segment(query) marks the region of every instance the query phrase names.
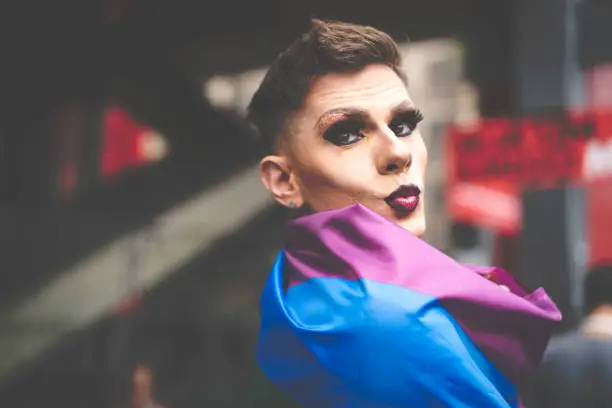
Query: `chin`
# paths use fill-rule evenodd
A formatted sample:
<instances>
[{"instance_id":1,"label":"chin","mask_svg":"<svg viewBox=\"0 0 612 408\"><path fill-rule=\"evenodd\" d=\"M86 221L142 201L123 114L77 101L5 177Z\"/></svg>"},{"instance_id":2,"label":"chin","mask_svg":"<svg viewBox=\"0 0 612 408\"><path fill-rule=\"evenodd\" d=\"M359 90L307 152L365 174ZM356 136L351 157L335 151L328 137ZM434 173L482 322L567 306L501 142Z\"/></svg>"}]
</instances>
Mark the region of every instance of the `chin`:
<instances>
[{"instance_id":1,"label":"chin","mask_svg":"<svg viewBox=\"0 0 612 408\"><path fill-rule=\"evenodd\" d=\"M403 228L407 230L416 236L419 237L423 236L426 230L426 219L425 215L424 206L422 201L415 211L411 214L407 216L403 217L398 217L396 213L393 221Z\"/></svg>"},{"instance_id":2,"label":"chin","mask_svg":"<svg viewBox=\"0 0 612 408\"><path fill-rule=\"evenodd\" d=\"M389 206L385 205L383 208L379 207L371 209L396 224L418 237L422 237L425 233L426 229L426 218L423 204L421 203L413 213L406 215L401 215L391 210Z\"/></svg>"},{"instance_id":3,"label":"chin","mask_svg":"<svg viewBox=\"0 0 612 408\"><path fill-rule=\"evenodd\" d=\"M416 236L420 237L425 234L426 228L426 224L425 217L420 215L415 214L415 216L403 219L396 220L396 223L403 228L407 230Z\"/></svg>"}]
</instances>

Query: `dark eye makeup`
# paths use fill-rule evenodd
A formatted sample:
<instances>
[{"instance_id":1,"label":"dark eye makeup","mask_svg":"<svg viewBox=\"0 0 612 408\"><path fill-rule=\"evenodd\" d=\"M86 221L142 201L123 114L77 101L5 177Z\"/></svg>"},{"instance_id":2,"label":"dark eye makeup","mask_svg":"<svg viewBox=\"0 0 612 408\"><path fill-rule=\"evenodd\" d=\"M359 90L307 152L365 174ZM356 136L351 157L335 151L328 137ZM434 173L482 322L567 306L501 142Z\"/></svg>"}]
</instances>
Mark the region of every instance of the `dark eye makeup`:
<instances>
[{"instance_id":1,"label":"dark eye makeup","mask_svg":"<svg viewBox=\"0 0 612 408\"><path fill-rule=\"evenodd\" d=\"M388 127L399 137L410 136L416 128L417 126L424 118L422 114L419 110L411 110L399 113L391 122Z\"/></svg>"},{"instance_id":2,"label":"dark eye makeup","mask_svg":"<svg viewBox=\"0 0 612 408\"><path fill-rule=\"evenodd\" d=\"M324 139L333 144L339 146L346 146L355 143L364 137L363 131L366 127L366 123L364 121L357 119L348 119L348 118L336 122L327 128L323 135Z\"/></svg>"},{"instance_id":3,"label":"dark eye makeup","mask_svg":"<svg viewBox=\"0 0 612 408\"><path fill-rule=\"evenodd\" d=\"M337 146L347 146L356 143L365 137L364 130L370 126L368 122L362 118L352 118L348 117L335 122L324 131L323 138L329 142ZM424 118L422 113L419 110L411 109L396 114L389 124L389 128L395 133L397 137L404 137L409 136L413 133L417 126Z\"/></svg>"}]
</instances>

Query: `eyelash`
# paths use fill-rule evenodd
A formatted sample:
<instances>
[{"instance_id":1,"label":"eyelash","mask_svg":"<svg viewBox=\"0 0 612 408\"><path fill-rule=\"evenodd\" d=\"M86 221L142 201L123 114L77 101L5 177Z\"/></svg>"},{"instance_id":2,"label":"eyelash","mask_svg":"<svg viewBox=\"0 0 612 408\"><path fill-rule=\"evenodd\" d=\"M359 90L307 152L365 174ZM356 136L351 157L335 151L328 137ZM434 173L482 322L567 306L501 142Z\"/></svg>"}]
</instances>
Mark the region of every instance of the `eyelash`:
<instances>
[{"instance_id":1,"label":"eyelash","mask_svg":"<svg viewBox=\"0 0 612 408\"><path fill-rule=\"evenodd\" d=\"M329 127L324 133L323 138L333 144L339 146L347 146L356 143L365 137L362 132L366 124L358 120L351 119L338 122ZM422 113L418 110L402 113L394 118L388 126L395 133L397 137L404 137L412 135L417 126L424 118ZM398 130L398 126L402 126L405 125L407 129ZM347 136L349 139L343 138Z\"/></svg>"}]
</instances>

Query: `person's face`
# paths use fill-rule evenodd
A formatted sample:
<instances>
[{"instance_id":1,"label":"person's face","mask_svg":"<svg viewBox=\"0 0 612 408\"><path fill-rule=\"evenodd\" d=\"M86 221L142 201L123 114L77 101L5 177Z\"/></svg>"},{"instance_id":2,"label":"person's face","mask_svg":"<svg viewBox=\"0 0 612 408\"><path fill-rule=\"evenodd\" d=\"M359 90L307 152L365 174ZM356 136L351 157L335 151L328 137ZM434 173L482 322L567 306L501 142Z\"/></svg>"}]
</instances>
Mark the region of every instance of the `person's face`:
<instances>
[{"instance_id":1,"label":"person's face","mask_svg":"<svg viewBox=\"0 0 612 408\"><path fill-rule=\"evenodd\" d=\"M359 203L393 221L416 235L422 235L425 230L424 197L424 179L427 160L427 150L416 126L422 117L411 100L404 83L390 67L375 63L356 73L328 74L315 79L303 106L294 116L289 128L290 133L277 155L264 158L260 167L263 182L281 204L291 207L305 207L314 212L336 209ZM413 186L399 190L397 197L389 196L401 186ZM416 200L414 185L421 191Z\"/></svg>"}]
</instances>

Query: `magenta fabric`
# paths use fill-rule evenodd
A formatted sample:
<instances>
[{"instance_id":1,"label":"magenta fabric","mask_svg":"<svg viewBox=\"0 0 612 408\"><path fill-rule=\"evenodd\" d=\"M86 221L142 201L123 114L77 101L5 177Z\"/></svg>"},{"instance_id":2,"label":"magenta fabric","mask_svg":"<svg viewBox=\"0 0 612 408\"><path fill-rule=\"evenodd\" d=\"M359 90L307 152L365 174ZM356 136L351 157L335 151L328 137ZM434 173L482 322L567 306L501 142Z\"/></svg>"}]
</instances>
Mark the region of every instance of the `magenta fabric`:
<instances>
[{"instance_id":1,"label":"magenta fabric","mask_svg":"<svg viewBox=\"0 0 612 408\"><path fill-rule=\"evenodd\" d=\"M492 267L481 267L461 265L443 253L389 220L359 204L346 208L309 215L290 222L288 228L288 240L285 250L286 255L285 284L290 288L312 278L323 277L336 277L351 280L364 279L401 286L416 292L437 297L480 349L483 354L521 390L539 362L556 323L561 320L561 313L542 288L528 294L506 271ZM510 293L482 276L494 271L497 282L510 288Z\"/></svg>"}]
</instances>

